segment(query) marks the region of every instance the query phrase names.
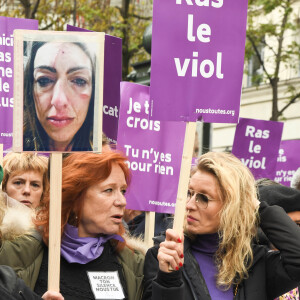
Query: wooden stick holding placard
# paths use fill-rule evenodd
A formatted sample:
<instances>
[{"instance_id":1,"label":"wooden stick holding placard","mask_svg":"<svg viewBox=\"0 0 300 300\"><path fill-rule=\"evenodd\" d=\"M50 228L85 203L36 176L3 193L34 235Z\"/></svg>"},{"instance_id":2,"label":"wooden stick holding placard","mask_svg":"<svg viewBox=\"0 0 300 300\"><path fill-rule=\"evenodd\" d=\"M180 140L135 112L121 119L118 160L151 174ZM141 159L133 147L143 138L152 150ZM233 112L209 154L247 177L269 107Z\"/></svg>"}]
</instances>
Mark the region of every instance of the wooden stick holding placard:
<instances>
[{"instance_id":1,"label":"wooden stick holding placard","mask_svg":"<svg viewBox=\"0 0 300 300\"><path fill-rule=\"evenodd\" d=\"M187 191L188 189L189 177L191 169L191 165L193 149L195 137L196 127L196 122L187 122L186 127L184 143L182 159L180 173L178 188L173 226L173 229L177 231L181 235L183 229L186 206ZM173 270L170 264L169 266L169 270Z\"/></svg>"},{"instance_id":2,"label":"wooden stick holding placard","mask_svg":"<svg viewBox=\"0 0 300 300\"><path fill-rule=\"evenodd\" d=\"M183 230L186 203L188 186L191 167L192 156L196 129L196 122L187 122L186 127L184 143L182 159L180 173L178 188L175 211L173 227L180 235Z\"/></svg>"},{"instance_id":3,"label":"wooden stick holding placard","mask_svg":"<svg viewBox=\"0 0 300 300\"><path fill-rule=\"evenodd\" d=\"M60 261L61 239L61 220L62 178L62 153L51 153L50 160L50 200L49 223L49 252L48 275L48 290L59 292L60 274Z\"/></svg>"},{"instance_id":4,"label":"wooden stick holding placard","mask_svg":"<svg viewBox=\"0 0 300 300\"><path fill-rule=\"evenodd\" d=\"M155 221L155 212L145 212L145 235L144 240L148 248L152 247L153 245L153 240L152 238L154 237Z\"/></svg>"},{"instance_id":5,"label":"wooden stick holding placard","mask_svg":"<svg viewBox=\"0 0 300 300\"><path fill-rule=\"evenodd\" d=\"M3 144L0 144L0 165L3 166ZM2 188L2 182L0 182L0 188Z\"/></svg>"},{"instance_id":6,"label":"wooden stick holding placard","mask_svg":"<svg viewBox=\"0 0 300 300\"><path fill-rule=\"evenodd\" d=\"M0 164L2 167L3 161L3 144L0 144Z\"/></svg>"}]
</instances>

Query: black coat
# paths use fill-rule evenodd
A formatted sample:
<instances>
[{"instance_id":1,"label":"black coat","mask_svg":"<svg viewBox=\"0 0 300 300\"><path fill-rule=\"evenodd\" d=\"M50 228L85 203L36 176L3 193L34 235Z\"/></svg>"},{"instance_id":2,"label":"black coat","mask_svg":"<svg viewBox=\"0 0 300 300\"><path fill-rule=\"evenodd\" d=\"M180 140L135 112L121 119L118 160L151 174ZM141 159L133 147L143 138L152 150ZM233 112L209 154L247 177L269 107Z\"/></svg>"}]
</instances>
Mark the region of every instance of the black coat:
<instances>
[{"instance_id":1,"label":"black coat","mask_svg":"<svg viewBox=\"0 0 300 300\"><path fill-rule=\"evenodd\" d=\"M8 266L1 265L0 268L0 299L11 300L41 300L43 299L32 291L26 285L22 279L18 278L13 269Z\"/></svg>"},{"instance_id":2,"label":"black coat","mask_svg":"<svg viewBox=\"0 0 300 300\"><path fill-rule=\"evenodd\" d=\"M154 236L158 236L165 232L168 228L172 228L172 224L173 220L170 214L159 213L155 213L155 229ZM127 223L129 232L132 236L139 237L139 236L144 237L145 229L145 212L142 212L141 214L137 216L132 220Z\"/></svg>"},{"instance_id":3,"label":"black coat","mask_svg":"<svg viewBox=\"0 0 300 300\"><path fill-rule=\"evenodd\" d=\"M237 288L237 293L234 300L271 300L283 294L296 287L300 281L300 230L296 224L289 218L282 208L275 206L268 206L266 203L262 202L259 209L260 219L260 226L268 238L276 247L280 251L268 251L265 247L258 245L253 245L254 260L249 272L249 278L243 281ZM184 266L178 271L170 273L166 273L159 271L157 256L159 246L157 245L148 250L146 257L144 268L144 277L145 283L143 300L161 300L165 299L172 300L211 300L210 296L199 266L191 251L191 241L185 237L184 246ZM236 286L233 287L235 293ZM158 240L160 243L163 239Z\"/></svg>"}]
</instances>

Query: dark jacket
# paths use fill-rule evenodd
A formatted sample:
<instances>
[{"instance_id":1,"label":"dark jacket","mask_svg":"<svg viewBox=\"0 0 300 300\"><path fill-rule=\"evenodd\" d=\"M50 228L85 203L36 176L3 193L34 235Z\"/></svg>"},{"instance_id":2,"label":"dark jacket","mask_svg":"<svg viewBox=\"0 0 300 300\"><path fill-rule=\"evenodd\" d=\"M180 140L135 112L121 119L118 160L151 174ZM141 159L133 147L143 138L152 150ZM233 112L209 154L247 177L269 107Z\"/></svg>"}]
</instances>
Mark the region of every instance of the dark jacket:
<instances>
[{"instance_id":1,"label":"dark jacket","mask_svg":"<svg viewBox=\"0 0 300 300\"><path fill-rule=\"evenodd\" d=\"M29 287L28 288L24 282L24 281L17 277L16 273L13 270L13 269L7 266L0 266L0 299L11 300L41 300L42 298L38 296L38 295L31 291Z\"/></svg>"},{"instance_id":2,"label":"dark jacket","mask_svg":"<svg viewBox=\"0 0 300 300\"><path fill-rule=\"evenodd\" d=\"M13 268L19 277L23 279L28 286L32 289L34 289L39 273L44 253L41 239L36 234L32 233L34 235L24 235L12 241L7 241L3 242L0 248L0 264L6 264ZM136 239L128 238L126 240L133 250L133 251L126 247L117 254L117 258L121 265L126 279L129 300L138 300L141 298L143 287L143 267L145 252L143 248L144 244ZM1 292L0 295L0 300L1 299Z\"/></svg>"},{"instance_id":3,"label":"dark jacket","mask_svg":"<svg viewBox=\"0 0 300 300\"><path fill-rule=\"evenodd\" d=\"M142 212L141 214L137 216L132 220L127 223L128 229L130 233L131 236L140 237L138 236L144 237L145 229L145 212ZM169 228L172 228L172 225L173 219L170 214L159 213L155 213L155 229L154 236L159 236Z\"/></svg>"},{"instance_id":4,"label":"dark jacket","mask_svg":"<svg viewBox=\"0 0 300 300\"><path fill-rule=\"evenodd\" d=\"M269 251L264 247L260 245L253 245L254 260L249 272L249 278L243 281L238 287L234 286L233 289L236 293L235 300L258 300L273 299L296 287L300 279L300 230L296 224L292 221L280 207L274 206L268 206L266 203L262 202L259 209L260 221L260 226L271 242L276 246L279 251ZM199 266L191 251L191 241L186 237L184 241L184 266L178 271L170 273L159 272L157 256L159 246L157 245L147 251L144 269L144 276L145 282L143 300L150 299L160 300L164 299L181 300L211 300L209 293Z\"/></svg>"}]
</instances>

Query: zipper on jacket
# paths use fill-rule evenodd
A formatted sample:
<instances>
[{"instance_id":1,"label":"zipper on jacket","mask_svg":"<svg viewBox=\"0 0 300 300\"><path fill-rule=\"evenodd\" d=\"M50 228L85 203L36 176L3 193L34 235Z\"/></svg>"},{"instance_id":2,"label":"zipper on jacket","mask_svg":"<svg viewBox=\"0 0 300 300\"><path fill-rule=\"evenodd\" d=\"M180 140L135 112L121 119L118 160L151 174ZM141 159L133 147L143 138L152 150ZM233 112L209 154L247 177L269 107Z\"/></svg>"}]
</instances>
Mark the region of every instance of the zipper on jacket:
<instances>
[{"instance_id":1,"label":"zipper on jacket","mask_svg":"<svg viewBox=\"0 0 300 300\"><path fill-rule=\"evenodd\" d=\"M19 295L25 300L26 300L26 299L22 291L19 291Z\"/></svg>"},{"instance_id":2,"label":"zipper on jacket","mask_svg":"<svg viewBox=\"0 0 300 300\"><path fill-rule=\"evenodd\" d=\"M238 293L238 291L239 285L237 285L239 284L235 285L233 295L234 293L234 299L235 299Z\"/></svg>"}]
</instances>

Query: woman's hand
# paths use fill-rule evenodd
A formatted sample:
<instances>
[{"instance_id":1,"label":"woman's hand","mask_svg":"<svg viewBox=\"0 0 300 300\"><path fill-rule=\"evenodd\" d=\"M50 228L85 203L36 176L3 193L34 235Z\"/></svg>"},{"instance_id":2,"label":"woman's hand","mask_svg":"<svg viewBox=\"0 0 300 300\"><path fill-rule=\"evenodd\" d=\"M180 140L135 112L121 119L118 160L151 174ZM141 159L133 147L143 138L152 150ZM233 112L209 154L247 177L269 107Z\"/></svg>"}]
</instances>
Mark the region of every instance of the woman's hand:
<instances>
[{"instance_id":1,"label":"woman's hand","mask_svg":"<svg viewBox=\"0 0 300 300\"><path fill-rule=\"evenodd\" d=\"M51 291L47 291L42 297L42 299L47 300L64 300L64 297L58 292Z\"/></svg>"},{"instance_id":2,"label":"woman's hand","mask_svg":"<svg viewBox=\"0 0 300 300\"><path fill-rule=\"evenodd\" d=\"M166 272L171 272L172 270L179 270L179 268L183 266L183 237L180 237L180 236L176 231L172 229L168 229L166 232L166 237L165 241L160 244L160 246L157 257L159 262L159 267L161 271ZM172 269L170 269L170 265L171 267Z\"/></svg>"}]
</instances>

